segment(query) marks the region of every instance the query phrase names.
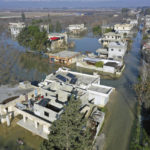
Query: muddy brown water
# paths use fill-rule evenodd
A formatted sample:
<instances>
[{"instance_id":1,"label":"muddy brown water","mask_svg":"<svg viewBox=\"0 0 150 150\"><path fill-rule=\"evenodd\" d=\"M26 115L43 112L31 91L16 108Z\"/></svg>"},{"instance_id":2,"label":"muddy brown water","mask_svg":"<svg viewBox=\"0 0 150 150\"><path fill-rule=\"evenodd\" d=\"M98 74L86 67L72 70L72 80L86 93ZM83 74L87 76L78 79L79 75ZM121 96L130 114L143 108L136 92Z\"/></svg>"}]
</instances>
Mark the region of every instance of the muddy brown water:
<instances>
[{"instance_id":1,"label":"muddy brown water","mask_svg":"<svg viewBox=\"0 0 150 150\"><path fill-rule=\"evenodd\" d=\"M102 132L106 135L105 144L105 150L127 150L129 149L129 145L131 134L131 133L133 122L136 116L135 110L136 98L135 93L133 89L133 85L137 83L139 74L140 66L140 58L141 60L140 51L142 35L142 34L143 33L139 32L138 33L134 40L132 48L126 55L125 57L125 61L126 67L123 74L120 79L114 80L101 80L102 84L111 86L116 88L116 92L114 94L111 98L109 103L107 107L108 111L108 115L105 122L104 127Z\"/></svg>"},{"instance_id":2,"label":"muddy brown water","mask_svg":"<svg viewBox=\"0 0 150 150\"><path fill-rule=\"evenodd\" d=\"M140 61L140 50L142 34L139 31L138 33L134 40L132 48L126 55L125 57L125 61L126 67L123 74L120 79L112 80L101 79L101 84L111 86L116 88L116 91L110 100L110 101L107 107L108 109L108 115L105 121L104 127L102 131L106 136L105 143L106 143L105 148L105 150L127 150L129 145L131 129L132 129L133 122L136 116L135 111L136 98L135 95L134 91L132 87L137 81L138 75L139 77ZM16 61L12 67L11 72L17 76L15 77L19 80L25 80L34 81L34 79L41 81L48 74L56 70L59 66L51 65L46 66L50 68L48 72L40 72L38 71L39 67L37 68L33 68L38 65L33 65L33 63L24 65L20 65L20 61ZM77 51L82 51L84 52L90 50L88 51L94 52L99 46L98 40L97 38L89 37L83 37L85 38L77 39L73 39L71 40L75 40L76 46L74 50ZM15 42L9 38L8 39L3 35L5 37L1 37L0 40L1 43L5 43L4 46L5 50L9 49L6 53L7 55L10 50L14 50L14 54L16 53L19 55L24 52L24 48L19 46L17 42ZM5 45L9 45L7 44L11 45L11 49L10 47L6 47ZM22 51L18 53L16 51L18 49ZM1 138L0 136L0 141L3 143ZM11 145L11 141L7 144ZM81 70L77 70L81 72L82 72L82 68ZM73 68L74 71L77 68ZM41 65L40 69L43 66ZM18 55L18 59L20 58ZM26 64L26 60L24 60L25 62ZM3 64L0 64L1 65L3 66ZM4 146L3 144L0 147L3 145Z\"/></svg>"}]
</instances>

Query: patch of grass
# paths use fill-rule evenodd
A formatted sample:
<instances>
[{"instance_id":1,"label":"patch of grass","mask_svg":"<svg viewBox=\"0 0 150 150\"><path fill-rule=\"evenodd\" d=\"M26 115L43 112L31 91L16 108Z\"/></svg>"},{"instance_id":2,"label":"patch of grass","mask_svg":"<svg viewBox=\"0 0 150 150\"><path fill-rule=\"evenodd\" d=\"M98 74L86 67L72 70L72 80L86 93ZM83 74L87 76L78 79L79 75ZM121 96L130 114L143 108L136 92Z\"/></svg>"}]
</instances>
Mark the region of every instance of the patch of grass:
<instances>
[{"instance_id":1,"label":"patch of grass","mask_svg":"<svg viewBox=\"0 0 150 150\"><path fill-rule=\"evenodd\" d=\"M17 123L20 119L22 117L18 116L12 121L10 128L9 126L8 128L6 124L0 124L0 137L1 137L0 141L4 141L2 143L0 146L0 149L2 145L2 147L2 148L7 147L8 147L8 150L9 150L9 146L11 150L21 150L19 149L24 150L40 150L40 145L43 140L43 139L38 136L32 134L32 133L17 125ZM22 139L25 144L24 146L17 145L16 141L18 138Z\"/></svg>"}]
</instances>

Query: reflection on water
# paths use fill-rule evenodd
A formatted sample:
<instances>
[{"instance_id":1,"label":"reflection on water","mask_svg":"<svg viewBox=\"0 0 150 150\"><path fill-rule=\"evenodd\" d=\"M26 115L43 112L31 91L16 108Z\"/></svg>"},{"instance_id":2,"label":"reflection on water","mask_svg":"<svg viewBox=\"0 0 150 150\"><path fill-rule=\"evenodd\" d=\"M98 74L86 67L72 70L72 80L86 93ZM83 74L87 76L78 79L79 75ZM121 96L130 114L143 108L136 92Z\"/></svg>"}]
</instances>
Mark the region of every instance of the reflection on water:
<instances>
[{"instance_id":1,"label":"reflection on water","mask_svg":"<svg viewBox=\"0 0 150 150\"><path fill-rule=\"evenodd\" d=\"M135 118L134 114L135 98L134 92L132 89L133 84L137 82L137 76L139 75L140 53L139 54L141 38L141 33L138 33L137 37L134 40L133 47L131 51L126 55L125 59L126 67L122 77L116 80L101 80L101 83L106 85L115 87L117 92L115 94L112 101L108 105L109 116L104 126L103 132L105 132L107 145L106 150L123 150L127 149L128 141L129 143L130 132L134 118ZM13 81L22 81L26 80L33 81L40 81L48 74L58 69L60 65L49 64L48 59L43 57L27 53L24 53L24 48L20 46L17 42L7 38L3 33L0 37L0 46L1 44L0 51L0 84L4 84L9 83ZM90 34L85 37L81 38L72 38L76 44L75 51L80 51L84 52L89 51L93 52L100 47L100 45L97 38L93 38ZM85 72L89 73L88 69L86 71L80 68L76 68L76 66L72 64L72 70L76 70L80 72ZM0 138L0 142L2 141Z\"/></svg>"},{"instance_id":2,"label":"reflection on water","mask_svg":"<svg viewBox=\"0 0 150 150\"><path fill-rule=\"evenodd\" d=\"M94 37L92 33L88 33L87 36L83 37L71 38L71 41L72 39L75 43L75 46L74 51L86 53L84 52L95 52L99 47L100 49L100 43L98 42L98 38Z\"/></svg>"},{"instance_id":3,"label":"reflection on water","mask_svg":"<svg viewBox=\"0 0 150 150\"><path fill-rule=\"evenodd\" d=\"M60 67L63 65L61 65L49 64L48 59L49 58L42 58L41 56L35 55L31 53L25 53L25 48L19 45L17 41L15 41L10 38L4 33L3 32L0 36L0 46L1 44L0 51L0 84L15 83L19 81L25 81L23 80L34 81L41 81L48 74L55 71ZM76 47L72 50L85 52L86 51L95 51L100 45L97 40L97 38L94 38L91 33L84 37L83 37L75 39L70 39L75 41L76 45ZM85 70L78 68L77 68L73 65L72 69L75 70L82 72Z\"/></svg>"}]
</instances>

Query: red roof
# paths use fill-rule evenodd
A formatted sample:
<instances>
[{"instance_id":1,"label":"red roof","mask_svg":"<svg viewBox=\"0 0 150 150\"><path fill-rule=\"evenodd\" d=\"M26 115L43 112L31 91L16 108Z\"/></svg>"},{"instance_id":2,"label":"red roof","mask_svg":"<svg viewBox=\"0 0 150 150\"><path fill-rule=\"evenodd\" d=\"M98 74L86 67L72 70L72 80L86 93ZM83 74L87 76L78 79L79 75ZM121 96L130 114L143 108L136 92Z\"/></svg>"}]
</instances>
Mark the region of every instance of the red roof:
<instances>
[{"instance_id":1,"label":"red roof","mask_svg":"<svg viewBox=\"0 0 150 150\"><path fill-rule=\"evenodd\" d=\"M61 39L58 37L51 37L50 40L52 41Z\"/></svg>"}]
</instances>

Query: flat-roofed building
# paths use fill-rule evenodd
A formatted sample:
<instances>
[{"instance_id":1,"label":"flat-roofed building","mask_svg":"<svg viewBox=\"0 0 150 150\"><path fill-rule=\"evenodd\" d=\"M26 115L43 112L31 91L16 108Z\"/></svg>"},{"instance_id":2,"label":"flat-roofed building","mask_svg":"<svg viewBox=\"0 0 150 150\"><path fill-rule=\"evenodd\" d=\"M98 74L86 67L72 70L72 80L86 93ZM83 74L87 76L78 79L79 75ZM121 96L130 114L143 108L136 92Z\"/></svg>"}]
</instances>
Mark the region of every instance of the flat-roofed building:
<instances>
[{"instance_id":1,"label":"flat-roofed building","mask_svg":"<svg viewBox=\"0 0 150 150\"><path fill-rule=\"evenodd\" d=\"M128 34L130 33L133 27L133 25L131 24L118 24L114 25L114 28L115 32L119 33Z\"/></svg>"},{"instance_id":2,"label":"flat-roofed building","mask_svg":"<svg viewBox=\"0 0 150 150\"><path fill-rule=\"evenodd\" d=\"M72 24L71 26L70 24L68 28L67 28L69 32L69 33L78 34L79 34L87 30L87 29L84 24Z\"/></svg>"},{"instance_id":3,"label":"flat-roofed building","mask_svg":"<svg viewBox=\"0 0 150 150\"><path fill-rule=\"evenodd\" d=\"M126 42L124 38L124 35L121 33L110 32L103 34L103 35L99 40L100 43L104 46L109 46L107 45L111 42Z\"/></svg>"},{"instance_id":4,"label":"flat-roofed building","mask_svg":"<svg viewBox=\"0 0 150 150\"><path fill-rule=\"evenodd\" d=\"M39 84L39 87L34 87L34 89L26 95L24 95L3 101L0 104L0 120L2 123L7 122L8 125L10 125L10 121L14 116L21 115L22 119L16 123L17 124L33 133L42 137L43 138L48 139L48 135L50 134L50 129L52 122L60 118L60 115L65 111L64 108L71 96L74 95L77 100L81 100L81 108L83 108L82 113L88 112L87 116L91 115L90 114L90 110L95 106L99 106L104 107L108 103L110 95L113 92L114 88L100 85L100 76L95 74L96 75L82 74L84 73L75 72L65 69L60 68L58 71L47 76L45 80Z\"/></svg>"},{"instance_id":5,"label":"flat-roofed building","mask_svg":"<svg viewBox=\"0 0 150 150\"><path fill-rule=\"evenodd\" d=\"M123 59L124 56L127 50L127 44L122 42L112 42L108 44L108 58L119 59Z\"/></svg>"},{"instance_id":6,"label":"flat-roofed building","mask_svg":"<svg viewBox=\"0 0 150 150\"><path fill-rule=\"evenodd\" d=\"M45 98L44 98L38 102L34 103L34 108L33 106L34 112L34 114L42 118L47 120L48 121L52 122L58 119L60 115L62 112L63 105L55 103L56 104L52 103L51 104L51 99Z\"/></svg>"},{"instance_id":7,"label":"flat-roofed building","mask_svg":"<svg viewBox=\"0 0 150 150\"><path fill-rule=\"evenodd\" d=\"M70 85L75 89L73 90L78 91L78 97L82 97L81 98L84 104L86 104L90 101L93 100L95 105L98 105L104 107L107 103L109 99L110 94L113 92L114 88L101 85L100 84L100 76L98 75L93 75L85 74L77 72L75 72L60 68L59 70L54 73L47 76L44 82L49 83L56 82L60 82L60 84L65 85ZM44 84L45 83L41 83L38 85L42 87ZM99 91L94 91L97 90Z\"/></svg>"},{"instance_id":8,"label":"flat-roofed building","mask_svg":"<svg viewBox=\"0 0 150 150\"><path fill-rule=\"evenodd\" d=\"M47 54L49 55L50 63L57 63L69 65L75 63L76 63L76 62L78 59L80 55L80 52L67 51L66 49L66 51L62 51L54 54Z\"/></svg>"},{"instance_id":9,"label":"flat-roofed building","mask_svg":"<svg viewBox=\"0 0 150 150\"><path fill-rule=\"evenodd\" d=\"M25 23L23 22L19 22L17 23L9 23L9 28L11 32L11 34L12 36L17 37L21 31L25 26Z\"/></svg>"},{"instance_id":10,"label":"flat-roofed building","mask_svg":"<svg viewBox=\"0 0 150 150\"><path fill-rule=\"evenodd\" d=\"M100 76L98 75L92 75L76 72L71 71L66 69L59 68L55 73L48 75L44 81L45 82L57 82L64 83L66 85L70 85L76 88L77 87L84 89L87 89L92 83L99 84L100 84Z\"/></svg>"},{"instance_id":11,"label":"flat-roofed building","mask_svg":"<svg viewBox=\"0 0 150 150\"><path fill-rule=\"evenodd\" d=\"M99 106L102 107L103 107L108 103L111 92L112 94L113 89L114 88L102 85L92 84L88 89L89 96L89 100L95 99L93 101L94 104Z\"/></svg>"},{"instance_id":12,"label":"flat-roofed building","mask_svg":"<svg viewBox=\"0 0 150 150\"><path fill-rule=\"evenodd\" d=\"M136 19L131 19L130 22L131 25L136 26L138 25L138 20Z\"/></svg>"},{"instance_id":13,"label":"flat-roofed building","mask_svg":"<svg viewBox=\"0 0 150 150\"><path fill-rule=\"evenodd\" d=\"M145 26L146 28L150 28L150 15L146 15L145 18Z\"/></svg>"}]
</instances>

